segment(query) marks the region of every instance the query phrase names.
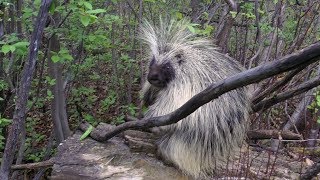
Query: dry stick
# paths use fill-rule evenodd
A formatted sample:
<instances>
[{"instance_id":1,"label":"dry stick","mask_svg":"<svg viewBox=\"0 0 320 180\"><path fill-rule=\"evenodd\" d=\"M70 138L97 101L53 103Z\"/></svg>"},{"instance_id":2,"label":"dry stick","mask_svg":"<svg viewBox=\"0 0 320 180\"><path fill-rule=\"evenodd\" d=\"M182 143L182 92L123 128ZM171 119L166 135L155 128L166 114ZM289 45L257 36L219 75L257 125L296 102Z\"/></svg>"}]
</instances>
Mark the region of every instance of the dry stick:
<instances>
[{"instance_id":1,"label":"dry stick","mask_svg":"<svg viewBox=\"0 0 320 180\"><path fill-rule=\"evenodd\" d=\"M292 140L299 140L303 137L299 134L297 134L290 131L286 131L270 130L252 130L247 132L247 135L250 140L267 139L271 139L271 138L275 139L279 139L279 136L281 136L281 139Z\"/></svg>"},{"instance_id":2,"label":"dry stick","mask_svg":"<svg viewBox=\"0 0 320 180\"><path fill-rule=\"evenodd\" d=\"M107 132L102 140L107 140L119 133L125 130L132 129L148 129L152 127L161 126L167 125L175 123L191 114L192 113L201 106L217 98L221 95L225 93L234 89L258 82L262 80L283 72L289 71L298 67L308 65L317 61L320 55L320 41L290 55L285 56L279 60L265 64L249 70L242 72L213 84L198 94L194 96L182 106L173 112L166 115L144 119L137 121L131 122L127 122L118 126Z\"/></svg>"},{"instance_id":3,"label":"dry stick","mask_svg":"<svg viewBox=\"0 0 320 180\"><path fill-rule=\"evenodd\" d=\"M55 162L54 159L50 159L45 161L35 163L31 163L25 164L15 165L11 166L11 169L14 170L18 170L31 169L35 169L39 168L48 167L54 165Z\"/></svg>"},{"instance_id":4,"label":"dry stick","mask_svg":"<svg viewBox=\"0 0 320 180\"><path fill-rule=\"evenodd\" d=\"M256 112L262 109L267 109L273 105L274 105L285 100L307 91L319 85L320 85L320 80L319 76L315 78L313 78L313 79L303 83L297 87L293 89L287 91L274 96L274 97L269 98L262 101L253 106L252 109L255 113Z\"/></svg>"},{"instance_id":5,"label":"dry stick","mask_svg":"<svg viewBox=\"0 0 320 180\"><path fill-rule=\"evenodd\" d=\"M252 100L252 103L255 104L259 102L264 99L264 98L277 90L281 87L288 83L292 78L306 67L307 66L302 66L292 71L287 75L279 81L278 81L275 83L273 85L262 92Z\"/></svg>"}]
</instances>

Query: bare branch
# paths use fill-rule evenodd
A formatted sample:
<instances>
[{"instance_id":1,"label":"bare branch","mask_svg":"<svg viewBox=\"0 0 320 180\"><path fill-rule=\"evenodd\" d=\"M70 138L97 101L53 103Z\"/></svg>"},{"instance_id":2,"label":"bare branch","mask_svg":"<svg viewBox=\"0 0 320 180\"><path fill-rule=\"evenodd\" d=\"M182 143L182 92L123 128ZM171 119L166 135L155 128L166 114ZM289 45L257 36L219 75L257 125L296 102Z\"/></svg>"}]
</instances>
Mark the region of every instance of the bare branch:
<instances>
[{"instance_id":1,"label":"bare branch","mask_svg":"<svg viewBox=\"0 0 320 180\"><path fill-rule=\"evenodd\" d=\"M297 87L288 91L284 92L267 99L260 102L253 106L252 109L255 113L256 112L262 109L266 109L278 103L290 98L307 91L319 85L320 85L320 78L318 77L314 78L313 79L303 83Z\"/></svg>"},{"instance_id":2,"label":"bare branch","mask_svg":"<svg viewBox=\"0 0 320 180\"><path fill-rule=\"evenodd\" d=\"M53 166L55 162L54 161L55 160L51 159L45 161L33 163L23 164L15 165L11 166L11 169L14 170L32 169L34 169L46 167Z\"/></svg>"},{"instance_id":3,"label":"bare branch","mask_svg":"<svg viewBox=\"0 0 320 180\"><path fill-rule=\"evenodd\" d=\"M294 133L290 132L292 131L287 131L269 130L252 130L247 132L247 135L250 140L267 139L271 139L271 138L275 139L279 139L281 136L281 139L292 140L298 140L302 138L302 136L298 134Z\"/></svg>"},{"instance_id":4,"label":"bare branch","mask_svg":"<svg viewBox=\"0 0 320 180\"><path fill-rule=\"evenodd\" d=\"M280 88L281 87L288 83L292 78L306 67L305 65L294 70L287 75L279 81L278 81L270 87L265 90L262 92L257 96L256 95L252 101L253 104L255 104L259 102L265 98L268 95L274 92Z\"/></svg>"}]
</instances>

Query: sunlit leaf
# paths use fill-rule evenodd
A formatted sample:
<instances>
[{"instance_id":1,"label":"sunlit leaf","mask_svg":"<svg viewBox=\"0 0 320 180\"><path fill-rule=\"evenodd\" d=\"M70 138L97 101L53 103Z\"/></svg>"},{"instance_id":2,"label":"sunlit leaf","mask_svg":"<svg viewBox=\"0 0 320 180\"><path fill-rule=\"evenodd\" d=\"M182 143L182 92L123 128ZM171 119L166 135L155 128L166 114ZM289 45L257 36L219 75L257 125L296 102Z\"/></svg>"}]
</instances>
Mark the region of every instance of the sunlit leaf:
<instances>
[{"instance_id":1,"label":"sunlit leaf","mask_svg":"<svg viewBox=\"0 0 320 180\"><path fill-rule=\"evenodd\" d=\"M85 11L90 14L94 14L103 13L107 11L103 9L94 9L96 10L91 10Z\"/></svg>"},{"instance_id":2,"label":"sunlit leaf","mask_svg":"<svg viewBox=\"0 0 320 180\"><path fill-rule=\"evenodd\" d=\"M54 13L56 6L56 2L54 1L53 0L49 8L49 11L52 15Z\"/></svg>"},{"instance_id":3,"label":"sunlit leaf","mask_svg":"<svg viewBox=\"0 0 320 180\"><path fill-rule=\"evenodd\" d=\"M9 52L10 50L10 45L5 44L4 46L3 44L1 51L5 54Z\"/></svg>"},{"instance_id":4,"label":"sunlit leaf","mask_svg":"<svg viewBox=\"0 0 320 180\"><path fill-rule=\"evenodd\" d=\"M20 41L22 42L18 42L14 44L13 45L13 46L18 47L24 47L29 45L29 42L28 42Z\"/></svg>"},{"instance_id":5,"label":"sunlit leaf","mask_svg":"<svg viewBox=\"0 0 320 180\"><path fill-rule=\"evenodd\" d=\"M11 52L14 52L16 49L16 47L12 45L9 46L11 47L9 47Z\"/></svg>"},{"instance_id":6,"label":"sunlit leaf","mask_svg":"<svg viewBox=\"0 0 320 180\"><path fill-rule=\"evenodd\" d=\"M233 19L234 18L235 18L237 14L237 12L235 11L230 11L230 13Z\"/></svg>"},{"instance_id":7,"label":"sunlit leaf","mask_svg":"<svg viewBox=\"0 0 320 180\"><path fill-rule=\"evenodd\" d=\"M61 56L65 59L70 61L74 59L73 58L70 54L64 54Z\"/></svg>"},{"instance_id":8,"label":"sunlit leaf","mask_svg":"<svg viewBox=\"0 0 320 180\"><path fill-rule=\"evenodd\" d=\"M85 26L85 27L89 25L90 19L90 17L88 16L81 15L80 18L81 23Z\"/></svg>"},{"instance_id":9,"label":"sunlit leaf","mask_svg":"<svg viewBox=\"0 0 320 180\"><path fill-rule=\"evenodd\" d=\"M56 63L60 61L60 57L56 55L53 55L51 58L54 63Z\"/></svg>"},{"instance_id":10,"label":"sunlit leaf","mask_svg":"<svg viewBox=\"0 0 320 180\"><path fill-rule=\"evenodd\" d=\"M88 2L83 2L83 5L88 9L92 10L92 5Z\"/></svg>"},{"instance_id":11,"label":"sunlit leaf","mask_svg":"<svg viewBox=\"0 0 320 180\"><path fill-rule=\"evenodd\" d=\"M188 25L187 28L188 28L190 32L195 33L196 31L194 27L190 25Z\"/></svg>"},{"instance_id":12,"label":"sunlit leaf","mask_svg":"<svg viewBox=\"0 0 320 180\"><path fill-rule=\"evenodd\" d=\"M88 129L84 132L80 138L80 140L84 140L85 138L89 136L93 129L93 127L91 124Z\"/></svg>"}]
</instances>

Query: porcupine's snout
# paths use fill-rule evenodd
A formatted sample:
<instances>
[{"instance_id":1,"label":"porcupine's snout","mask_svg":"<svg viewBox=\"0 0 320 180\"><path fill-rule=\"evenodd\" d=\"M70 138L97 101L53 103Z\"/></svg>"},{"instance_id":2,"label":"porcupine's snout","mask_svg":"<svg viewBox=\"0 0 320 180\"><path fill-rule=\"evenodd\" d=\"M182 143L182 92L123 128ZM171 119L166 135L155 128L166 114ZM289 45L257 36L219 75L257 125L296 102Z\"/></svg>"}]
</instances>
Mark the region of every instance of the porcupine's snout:
<instances>
[{"instance_id":1,"label":"porcupine's snout","mask_svg":"<svg viewBox=\"0 0 320 180\"><path fill-rule=\"evenodd\" d=\"M170 63L168 62L169 63L161 64L160 65L155 63L150 64L149 71L147 78L150 84L154 85L154 86L162 88L163 87L167 86L167 85L174 77L174 71Z\"/></svg>"}]
</instances>

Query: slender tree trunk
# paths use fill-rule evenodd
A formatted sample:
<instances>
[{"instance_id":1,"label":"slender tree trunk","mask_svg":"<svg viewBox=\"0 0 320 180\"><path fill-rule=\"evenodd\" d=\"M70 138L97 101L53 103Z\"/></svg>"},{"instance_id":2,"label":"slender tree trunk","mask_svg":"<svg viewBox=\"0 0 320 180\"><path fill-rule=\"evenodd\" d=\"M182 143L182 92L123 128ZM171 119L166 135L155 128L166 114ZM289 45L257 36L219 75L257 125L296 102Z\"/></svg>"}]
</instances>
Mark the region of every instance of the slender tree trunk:
<instances>
[{"instance_id":1,"label":"slender tree trunk","mask_svg":"<svg viewBox=\"0 0 320 180\"><path fill-rule=\"evenodd\" d=\"M3 79L4 79L5 74L4 71L4 65L3 60L0 60L0 78ZM4 35L4 21L2 21L4 20L0 21L0 38L1 40ZM4 111L6 104L5 106L6 102L7 101L0 101L0 114ZM4 91L1 90L0 93L0 97L4 97L5 94ZM4 7L1 3L0 6L0 11L4 12ZM4 15L2 14L0 14L0 18L3 19L4 19ZM4 54L0 53L0 59L3 59L3 55Z\"/></svg>"},{"instance_id":2,"label":"slender tree trunk","mask_svg":"<svg viewBox=\"0 0 320 180\"><path fill-rule=\"evenodd\" d=\"M237 4L235 1L231 0L225 0L225 2L229 5L224 8L224 13L225 15L221 17L220 22L220 27L219 27L217 32L216 35L217 42L216 42L219 47L221 47L221 51L224 53L228 52L228 43L230 34L235 20L230 16L229 11L233 11L238 12L238 9Z\"/></svg>"},{"instance_id":3,"label":"slender tree trunk","mask_svg":"<svg viewBox=\"0 0 320 180\"><path fill-rule=\"evenodd\" d=\"M199 14L200 0L191 0L190 5L191 10L192 8L191 15L192 22L197 22Z\"/></svg>"},{"instance_id":4,"label":"slender tree trunk","mask_svg":"<svg viewBox=\"0 0 320 180\"><path fill-rule=\"evenodd\" d=\"M51 87L54 97L52 100L51 105L52 118L54 126L54 130L56 135L56 139L58 143L60 143L68 137L71 133L69 127L69 126L66 107L66 102L64 81L62 76L63 72L62 66L60 62L58 62L54 63L51 58L52 56L52 52L58 53L60 50L60 43L57 35L53 34L49 41L48 62L49 71L51 78L55 79L56 83ZM60 15L56 12L53 16L54 21L52 21L54 27L58 27L61 20Z\"/></svg>"},{"instance_id":5,"label":"slender tree trunk","mask_svg":"<svg viewBox=\"0 0 320 180\"><path fill-rule=\"evenodd\" d=\"M9 176L10 171L10 167L12 164L17 147L18 138L20 133L21 133L21 129L25 121L27 103L33 74L35 69L36 60L37 60L38 51L46 21L48 16L48 10L52 0L43 0L42 2L30 41L29 52L27 59L25 63L17 96L16 105L13 117L13 121L11 127L10 126L2 161L0 171L0 180L7 180Z\"/></svg>"},{"instance_id":6,"label":"slender tree trunk","mask_svg":"<svg viewBox=\"0 0 320 180\"><path fill-rule=\"evenodd\" d=\"M22 25L21 21L22 17L22 13L21 10L23 1L21 0L17 0L16 4L17 14L17 19L16 23L17 31L17 36L20 38L22 38Z\"/></svg>"},{"instance_id":7,"label":"slender tree trunk","mask_svg":"<svg viewBox=\"0 0 320 180\"><path fill-rule=\"evenodd\" d=\"M52 121L53 119L54 128L57 142L60 143L70 135L70 130L68 124L68 120L66 111L66 107L64 91L63 85L62 74L62 70L59 62L55 63L51 61L52 53L48 51L48 63L49 71L51 78L55 79L56 81L55 85L52 86L52 92L54 96L51 103ZM50 51L57 52L59 52L60 48L60 45L56 35L53 35L51 39L50 38L49 47Z\"/></svg>"}]
</instances>

